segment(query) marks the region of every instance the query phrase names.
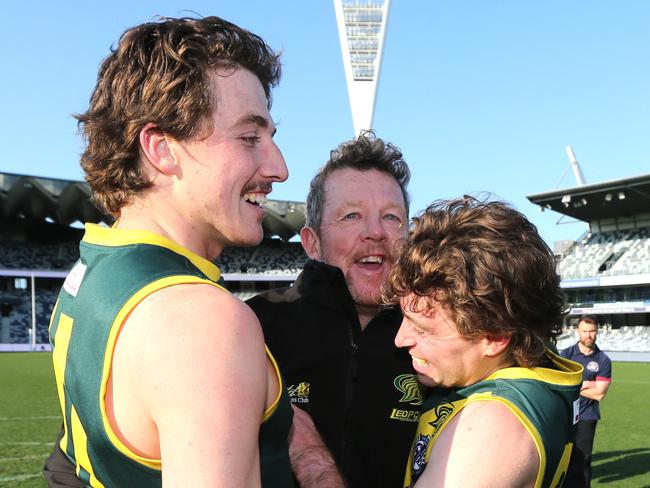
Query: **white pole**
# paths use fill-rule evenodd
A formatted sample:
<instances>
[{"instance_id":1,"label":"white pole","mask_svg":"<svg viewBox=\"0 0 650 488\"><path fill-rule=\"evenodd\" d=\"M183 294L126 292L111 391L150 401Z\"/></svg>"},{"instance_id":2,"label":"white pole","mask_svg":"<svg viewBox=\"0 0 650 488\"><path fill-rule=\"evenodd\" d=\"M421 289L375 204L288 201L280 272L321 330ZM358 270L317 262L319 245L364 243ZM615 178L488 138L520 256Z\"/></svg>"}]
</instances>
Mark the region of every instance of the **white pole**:
<instances>
[{"instance_id":1,"label":"white pole","mask_svg":"<svg viewBox=\"0 0 650 488\"><path fill-rule=\"evenodd\" d=\"M585 185L585 180L579 164L576 157L571 145L565 146L565 151L569 159L578 186L582 186Z\"/></svg>"},{"instance_id":2,"label":"white pole","mask_svg":"<svg viewBox=\"0 0 650 488\"><path fill-rule=\"evenodd\" d=\"M32 272L31 277L31 307L32 311L31 346L31 350L34 351L36 350L36 324L35 289L35 276Z\"/></svg>"}]
</instances>

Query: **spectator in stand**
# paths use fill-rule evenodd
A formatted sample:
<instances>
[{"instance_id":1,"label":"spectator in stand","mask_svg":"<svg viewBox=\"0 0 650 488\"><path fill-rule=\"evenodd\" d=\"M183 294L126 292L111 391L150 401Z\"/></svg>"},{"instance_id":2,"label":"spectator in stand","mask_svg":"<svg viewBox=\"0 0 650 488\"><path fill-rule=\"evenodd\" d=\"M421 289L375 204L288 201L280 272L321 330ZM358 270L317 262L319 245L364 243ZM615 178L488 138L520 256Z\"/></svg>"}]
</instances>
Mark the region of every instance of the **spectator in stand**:
<instances>
[{"instance_id":1,"label":"spectator in stand","mask_svg":"<svg viewBox=\"0 0 650 488\"><path fill-rule=\"evenodd\" d=\"M583 486L581 480L584 479L587 487L590 486L592 471L591 463L593 446L597 424L600 419L600 403L605 397L611 383L612 370L610 358L599 349L596 343L599 323L597 317L593 315L585 315L579 318L578 327L579 341L574 345L560 352L562 356L579 363L583 366L583 381L580 393L580 400L579 419L575 441L575 452L570 465L565 486L570 488Z\"/></svg>"}]
</instances>

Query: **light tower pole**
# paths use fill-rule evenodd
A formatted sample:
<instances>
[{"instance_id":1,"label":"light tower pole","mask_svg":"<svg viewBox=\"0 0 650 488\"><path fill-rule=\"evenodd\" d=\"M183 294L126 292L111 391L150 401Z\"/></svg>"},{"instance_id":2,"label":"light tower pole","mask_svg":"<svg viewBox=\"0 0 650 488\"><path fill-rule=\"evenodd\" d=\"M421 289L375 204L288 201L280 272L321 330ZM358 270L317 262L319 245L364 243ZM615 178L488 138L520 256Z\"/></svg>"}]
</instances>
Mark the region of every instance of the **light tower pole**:
<instances>
[{"instance_id":1,"label":"light tower pole","mask_svg":"<svg viewBox=\"0 0 650 488\"><path fill-rule=\"evenodd\" d=\"M390 0L334 0L338 28L355 136L365 129L372 129L372 123L374 112L376 94L380 71L385 36L390 4Z\"/></svg>"}]
</instances>

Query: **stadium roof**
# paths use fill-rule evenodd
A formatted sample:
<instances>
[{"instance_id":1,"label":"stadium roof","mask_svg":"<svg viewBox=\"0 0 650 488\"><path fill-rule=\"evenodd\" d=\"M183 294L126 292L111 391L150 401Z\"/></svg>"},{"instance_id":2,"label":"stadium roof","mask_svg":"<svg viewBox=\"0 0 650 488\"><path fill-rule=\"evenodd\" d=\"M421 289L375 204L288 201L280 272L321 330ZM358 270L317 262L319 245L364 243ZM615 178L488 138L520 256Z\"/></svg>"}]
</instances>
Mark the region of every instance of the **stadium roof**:
<instances>
[{"instance_id":1,"label":"stadium roof","mask_svg":"<svg viewBox=\"0 0 650 488\"><path fill-rule=\"evenodd\" d=\"M113 219L100 211L92 202L90 196L90 188L86 182L6 173L0 173L0 220L22 219L39 222L45 221L67 226L77 222L103 222L110 225ZM305 223L305 203L299 202L269 200L265 206L267 210L263 223L265 237L279 236L286 241L296 235Z\"/></svg>"},{"instance_id":2,"label":"stadium roof","mask_svg":"<svg viewBox=\"0 0 650 488\"><path fill-rule=\"evenodd\" d=\"M629 217L650 212L650 174L585 185L526 196L528 200L544 209L549 209L585 222L606 218Z\"/></svg>"}]
</instances>

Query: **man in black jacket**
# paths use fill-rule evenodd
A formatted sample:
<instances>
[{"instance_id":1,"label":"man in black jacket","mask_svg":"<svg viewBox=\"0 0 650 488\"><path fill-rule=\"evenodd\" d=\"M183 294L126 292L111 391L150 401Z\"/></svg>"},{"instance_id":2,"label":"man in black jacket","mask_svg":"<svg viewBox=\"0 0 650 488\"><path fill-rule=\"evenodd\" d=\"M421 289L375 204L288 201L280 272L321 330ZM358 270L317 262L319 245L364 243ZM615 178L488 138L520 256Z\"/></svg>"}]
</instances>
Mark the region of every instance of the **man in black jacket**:
<instances>
[{"instance_id":1,"label":"man in black jacket","mask_svg":"<svg viewBox=\"0 0 650 488\"><path fill-rule=\"evenodd\" d=\"M402 319L399 309L381 307L381 290L393 261L396 244L407 232L409 170L398 149L369 133L363 133L358 139L344 143L331 153L331 158L311 182L307 203L307 222L301 233L302 244L311 259L292 287L263 293L247 301L261 322L267 344L279 363L293 403L309 413L350 487L396 487L402 484L408 454L416 427L422 396L408 355L395 348L393 341Z\"/></svg>"}]
</instances>

